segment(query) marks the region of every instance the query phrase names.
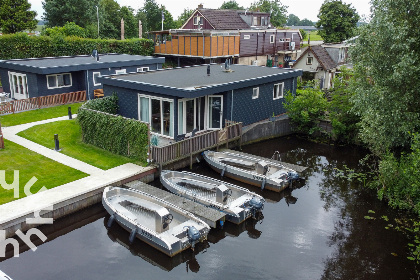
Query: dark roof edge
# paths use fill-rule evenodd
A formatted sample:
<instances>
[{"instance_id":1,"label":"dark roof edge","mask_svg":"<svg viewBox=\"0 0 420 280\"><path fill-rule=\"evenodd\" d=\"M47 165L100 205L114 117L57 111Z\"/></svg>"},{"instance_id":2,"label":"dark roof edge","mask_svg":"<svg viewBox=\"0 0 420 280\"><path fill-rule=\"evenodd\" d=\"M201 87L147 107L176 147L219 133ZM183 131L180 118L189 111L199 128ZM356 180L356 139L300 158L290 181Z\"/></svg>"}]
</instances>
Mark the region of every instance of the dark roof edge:
<instances>
[{"instance_id":1,"label":"dark roof edge","mask_svg":"<svg viewBox=\"0 0 420 280\"><path fill-rule=\"evenodd\" d=\"M302 75L303 71L300 69L292 69L288 72L285 72L244 80L214 85L206 86L193 90L182 89L178 88L160 85L118 79L118 76L114 75L110 76L103 76L98 78L103 85L107 84L113 86L132 89L135 90L139 90L139 86L141 85L142 90L154 93L171 96L185 98L199 97L207 95L215 94L237 89L279 81L279 77L286 79L294 78Z\"/></svg>"}]
</instances>

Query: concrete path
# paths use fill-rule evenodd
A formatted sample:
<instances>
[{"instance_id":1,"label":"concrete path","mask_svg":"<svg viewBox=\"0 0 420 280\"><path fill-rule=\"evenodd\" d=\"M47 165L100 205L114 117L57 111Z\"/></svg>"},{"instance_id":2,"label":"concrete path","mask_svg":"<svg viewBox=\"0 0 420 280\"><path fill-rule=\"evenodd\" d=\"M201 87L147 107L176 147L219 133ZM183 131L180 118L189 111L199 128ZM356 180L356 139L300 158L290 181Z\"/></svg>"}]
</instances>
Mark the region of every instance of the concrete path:
<instances>
[{"instance_id":1,"label":"concrete path","mask_svg":"<svg viewBox=\"0 0 420 280\"><path fill-rule=\"evenodd\" d=\"M64 116L66 117L61 117L40 121L25 124L2 128L4 138L39 154L70 167L77 170L81 171L90 175L100 174L103 170L86 163L63 154L52 149L50 149L31 141L17 135L16 134L29 128L37 125L60 121L64 120L68 120L68 116ZM72 116L74 119L77 115L76 114Z\"/></svg>"},{"instance_id":2,"label":"concrete path","mask_svg":"<svg viewBox=\"0 0 420 280\"><path fill-rule=\"evenodd\" d=\"M3 127L3 134L4 138L60 163L83 172L89 174L90 176L35 194L1 205L0 206L0 230L6 230L6 237L13 236L16 230L20 229L24 231L35 226L27 223L27 218L34 218L35 211L43 209L52 208L42 212L42 216L55 219L76 211L85 207L99 202L104 188L107 186L120 183L135 177L153 176L155 167L143 167L132 163L128 163L108 170L103 170L81 161L52 150L16 135L18 133L36 125L54 122L64 120L69 120L67 116L9 127Z\"/></svg>"}]
</instances>

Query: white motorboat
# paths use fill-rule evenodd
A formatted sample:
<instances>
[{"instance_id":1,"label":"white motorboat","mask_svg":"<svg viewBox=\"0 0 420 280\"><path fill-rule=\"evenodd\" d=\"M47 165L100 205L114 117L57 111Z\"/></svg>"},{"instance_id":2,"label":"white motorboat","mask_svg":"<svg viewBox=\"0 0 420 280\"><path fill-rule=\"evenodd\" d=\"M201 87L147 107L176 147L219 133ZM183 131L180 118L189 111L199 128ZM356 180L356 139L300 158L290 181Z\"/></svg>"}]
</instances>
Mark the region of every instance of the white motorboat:
<instances>
[{"instance_id":1,"label":"white motorboat","mask_svg":"<svg viewBox=\"0 0 420 280\"><path fill-rule=\"evenodd\" d=\"M204 159L210 166L214 170L223 176L225 175L230 178L266 189L279 192L288 187L291 182L299 178L297 172L284 166L279 162L268 160L264 160L260 158L251 156L224 151L220 152L212 151L205 151L203 154Z\"/></svg>"},{"instance_id":2,"label":"white motorboat","mask_svg":"<svg viewBox=\"0 0 420 280\"><path fill-rule=\"evenodd\" d=\"M204 222L192 214L178 207L152 195L133 189L128 189L117 187L106 187L103 193L102 203L107 212L111 215L108 221L108 228L115 221L130 233L129 241L133 243L136 237L171 257L189 248L193 248L197 242L206 240L210 227Z\"/></svg>"},{"instance_id":3,"label":"white motorboat","mask_svg":"<svg viewBox=\"0 0 420 280\"><path fill-rule=\"evenodd\" d=\"M163 186L173 193L187 198L208 207L214 208L226 214L226 220L238 224L250 217L256 217L258 213L263 210L265 199L261 196L256 194L244 188L228 183L212 178L189 172L184 171L182 172L165 170L161 172L160 178Z\"/></svg>"}]
</instances>

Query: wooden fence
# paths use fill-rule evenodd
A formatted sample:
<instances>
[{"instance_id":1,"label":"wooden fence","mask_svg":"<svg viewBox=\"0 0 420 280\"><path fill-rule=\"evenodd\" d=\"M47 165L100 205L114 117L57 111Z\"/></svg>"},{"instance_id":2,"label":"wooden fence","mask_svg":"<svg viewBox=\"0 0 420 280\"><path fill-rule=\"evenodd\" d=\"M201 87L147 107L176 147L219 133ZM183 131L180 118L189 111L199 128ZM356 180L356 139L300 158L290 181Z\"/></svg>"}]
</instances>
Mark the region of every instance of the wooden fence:
<instances>
[{"instance_id":1,"label":"wooden fence","mask_svg":"<svg viewBox=\"0 0 420 280\"><path fill-rule=\"evenodd\" d=\"M27 99L17 100L9 101L11 102L0 103L0 115L5 114L16 113L24 111L49 107L60 105L86 101L86 91L78 91L74 92L59 94L45 96L35 97Z\"/></svg>"},{"instance_id":2,"label":"wooden fence","mask_svg":"<svg viewBox=\"0 0 420 280\"><path fill-rule=\"evenodd\" d=\"M200 134L196 136L162 147L152 146L151 149L151 157L152 161L160 165L164 165L185 158L190 157L190 165L192 165L192 157L193 155L212 148L218 147L224 144L228 146L229 142L240 139L242 134L242 123L234 123L226 126L225 128Z\"/></svg>"}]
</instances>

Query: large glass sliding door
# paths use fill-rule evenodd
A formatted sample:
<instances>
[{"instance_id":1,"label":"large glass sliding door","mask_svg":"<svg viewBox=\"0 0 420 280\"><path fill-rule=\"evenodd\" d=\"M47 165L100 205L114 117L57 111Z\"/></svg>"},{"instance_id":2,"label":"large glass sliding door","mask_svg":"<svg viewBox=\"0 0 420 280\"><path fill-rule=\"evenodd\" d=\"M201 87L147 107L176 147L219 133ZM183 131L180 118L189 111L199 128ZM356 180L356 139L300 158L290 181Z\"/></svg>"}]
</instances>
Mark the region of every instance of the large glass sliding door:
<instances>
[{"instance_id":1,"label":"large glass sliding door","mask_svg":"<svg viewBox=\"0 0 420 280\"><path fill-rule=\"evenodd\" d=\"M174 136L173 129L174 129L173 125L174 113L173 100L167 99L144 95L139 95L139 113L138 111L139 120L149 123L152 131L154 133L172 137Z\"/></svg>"},{"instance_id":2,"label":"large glass sliding door","mask_svg":"<svg viewBox=\"0 0 420 280\"><path fill-rule=\"evenodd\" d=\"M206 97L198 97L200 98L188 99L180 100L178 104L178 134L185 134L191 132L196 128L199 131L206 129L206 116L205 112L206 106L205 107L206 101Z\"/></svg>"}]
</instances>

